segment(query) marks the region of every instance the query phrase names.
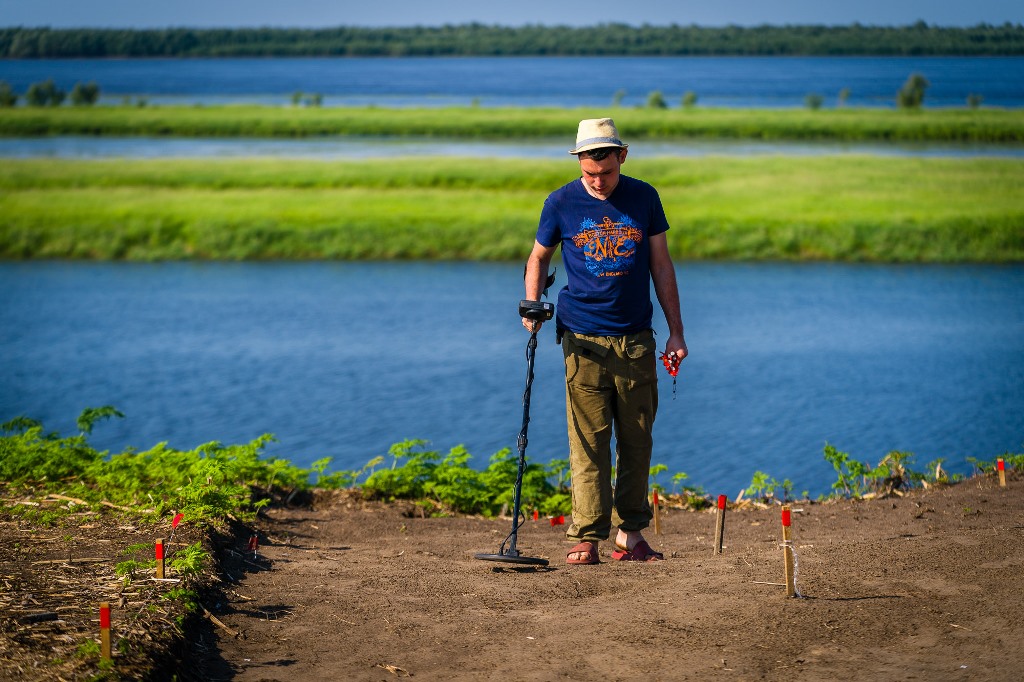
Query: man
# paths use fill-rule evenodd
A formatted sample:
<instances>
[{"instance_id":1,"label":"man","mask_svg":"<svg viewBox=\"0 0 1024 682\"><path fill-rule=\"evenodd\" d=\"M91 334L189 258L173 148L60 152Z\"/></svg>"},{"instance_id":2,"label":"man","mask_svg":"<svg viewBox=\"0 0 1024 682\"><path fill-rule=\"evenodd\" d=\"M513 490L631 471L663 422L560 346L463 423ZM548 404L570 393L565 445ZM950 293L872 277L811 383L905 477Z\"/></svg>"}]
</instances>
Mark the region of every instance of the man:
<instances>
[{"instance_id":1,"label":"man","mask_svg":"<svg viewBox=\"0 0 1024 682\"><path fill-rule=\"evenodd\" d=\"M582 176L550 194L544 204L534 246L526 266L525 298L539 301L554 251L560 246L568 283L559 293L555 320L565 359L567 417L572 477L572 519L566 536L577 543L566 555L569 564L599 564L598 542L609 538L613 523L618 526L613 560L645 561L663 559L642 537L653 515L647 500L653 424L657 407L656 345L652 328L651 280L669 328L664 354L679 362L687 355L676 280L664 233L669 227L656 189L643 182L619 173L628 151L611 118L581 120L573 153L578 159ZM616 437L616 479L613 494L611 476L611 437ZM540 323L524 318L523 325L529 330L538 330Z\"/></svg>"}]
</instances>

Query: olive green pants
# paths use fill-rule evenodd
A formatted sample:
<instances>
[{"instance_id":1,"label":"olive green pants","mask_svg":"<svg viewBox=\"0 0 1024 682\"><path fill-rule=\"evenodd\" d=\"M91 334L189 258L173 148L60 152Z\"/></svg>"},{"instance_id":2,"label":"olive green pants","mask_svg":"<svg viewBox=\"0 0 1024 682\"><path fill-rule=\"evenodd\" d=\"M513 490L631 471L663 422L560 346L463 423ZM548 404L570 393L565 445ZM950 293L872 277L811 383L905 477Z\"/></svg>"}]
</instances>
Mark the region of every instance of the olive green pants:
<instances>
[{"instance_id":1,"label":"olive green pants","mask_svg":"<svg viewBox=\"0 0 1024 682\"><path fill-rule=\"evenodd\" d=\"M567 417L572 479L572 523L565 534L573 541L595 541L608 539L613 524L627 531L642 530L650 524L652 513L647 497L652 444L652 430L658 403L654 333L649 331L618 337L581 335L566 331L562 342L565 361ZM611 447L613 433L616 441L615 481L613 490Z\"/></svg>"}]
</instances>

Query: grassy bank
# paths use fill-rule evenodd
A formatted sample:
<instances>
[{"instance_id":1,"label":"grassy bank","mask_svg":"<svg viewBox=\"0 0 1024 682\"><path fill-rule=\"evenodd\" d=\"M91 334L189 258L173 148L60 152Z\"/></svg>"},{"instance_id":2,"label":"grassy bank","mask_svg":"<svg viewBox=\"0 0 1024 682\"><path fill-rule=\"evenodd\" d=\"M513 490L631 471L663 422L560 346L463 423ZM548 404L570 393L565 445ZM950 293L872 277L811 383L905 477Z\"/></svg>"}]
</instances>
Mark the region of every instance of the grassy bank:
<instances>
[{"instance_id":1,"label":"grassy bank","mask_svg":"<svg viewBox=\"0 0 1024 682\"><path fill-rule=\"evenodd\" d=\"M528 254L542 202L548 191L578 176L573 160L416 159L335 162L262 159L225 160L130 160L80 161L8 160L0 168L0 257L10 259L47 258L112 259L444 259L521 260ZM672 228L669 239L673 256L684 259L814 259L892 262L1024 262L1024 161L992 159L922 159L843 156L839 157L677 158L627 160L626 171L659 187Z\"/></svg>"},{"instance_id":2,"label":"grassy bank","mask_svg":"<svg viewBox=\"0 0 1024 682\"><path fill-rule=\"evenodd\" d=\"M0 136L14 137L56 135L305 137L316 136L413 136L512 140L522 140L524 136L559 138L570 144L579 119L612 114L627 140L705 138L787 140L1024 142L1024 109L927 109L915 111L850 108L812 110L802 109L640 109L608 107L599 109L515 108L391 108L363 107L323 108L252 106L77 107L0 109Z\"/></svg>"}]
</instances>

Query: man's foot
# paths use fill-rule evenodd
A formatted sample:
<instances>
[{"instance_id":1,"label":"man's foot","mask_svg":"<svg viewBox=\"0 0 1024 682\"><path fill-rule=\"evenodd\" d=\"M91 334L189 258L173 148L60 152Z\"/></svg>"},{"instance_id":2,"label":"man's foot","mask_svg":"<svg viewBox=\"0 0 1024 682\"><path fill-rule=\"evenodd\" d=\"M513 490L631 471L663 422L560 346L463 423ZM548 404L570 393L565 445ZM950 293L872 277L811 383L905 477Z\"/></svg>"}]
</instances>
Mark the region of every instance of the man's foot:
<instances>
[{"instance_id":1,"label":"man's foot","mask_svg":"<svg viewBox=\"0 0 1024 682\"><path fill-rule=\"evenodd\" d=\"M597 546L595 542L584 541L571 548L567 555L567 564L590 565L599 563L599 558Z\"/></svg>"},{"instance_id":2,"label":"man's foot","mask_svg":"<svg viewBox=\"0 0 1024 682\"><path fill-rule=\"evenodd\" d=\"M625 531L619 529L615 542L616 549L612 554L612 558L619 561L647 561L664 560L664 554L653 550L643 537L641 531Z\"/></svg>"}]
</instances>

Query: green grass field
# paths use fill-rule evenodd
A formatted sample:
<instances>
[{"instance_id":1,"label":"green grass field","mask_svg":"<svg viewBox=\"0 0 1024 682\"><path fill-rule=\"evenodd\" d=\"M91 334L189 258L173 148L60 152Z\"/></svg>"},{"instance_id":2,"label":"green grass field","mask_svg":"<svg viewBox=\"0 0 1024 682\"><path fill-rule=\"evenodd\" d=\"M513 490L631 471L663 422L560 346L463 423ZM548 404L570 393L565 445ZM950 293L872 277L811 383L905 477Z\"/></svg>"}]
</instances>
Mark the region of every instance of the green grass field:
<instances>
[{"instance_id":1,"label":"green grass field","mask_svg":"<svg viewBox=\"0 0 1024 682\"><path fill-rule=\"evenodd\" d=\"M574 160L412 158L395 160L329 161L257 159L223 160L7 160L0 168L0 257L8 259L53 258L150 260L159 259L436 259L521 260L529 253L543 199L550 190L579 176ZM786 260L810 259L889 262L1024 262L1024 161L986 158L952 159L851 156L779 158L668 158L627 160L624 171L658 186L671 224L669 243L674 256L681 259Z\"/></svg>"},{"instance_id":2,"label":"green grass field","mask_svg":"<svg viewBox=\"0 0 1024 682\"><path fill-rule=\"evenodd\" d=\"M613 115L626 140L710 138L788 140L1024 142L1024 109L933 109L909 110L849 108L820 109L720 109L703 107L660 109L609 107L591 109L458 107L454 108L302 107L244 106L76 107L0 109L0 137L60 135L309 137L314 136L415 136L442 138L467 138L518 141L525 137L562 139L571 144L579 119Z\"/></svg>"}]
</instances>

